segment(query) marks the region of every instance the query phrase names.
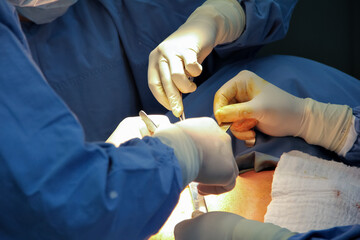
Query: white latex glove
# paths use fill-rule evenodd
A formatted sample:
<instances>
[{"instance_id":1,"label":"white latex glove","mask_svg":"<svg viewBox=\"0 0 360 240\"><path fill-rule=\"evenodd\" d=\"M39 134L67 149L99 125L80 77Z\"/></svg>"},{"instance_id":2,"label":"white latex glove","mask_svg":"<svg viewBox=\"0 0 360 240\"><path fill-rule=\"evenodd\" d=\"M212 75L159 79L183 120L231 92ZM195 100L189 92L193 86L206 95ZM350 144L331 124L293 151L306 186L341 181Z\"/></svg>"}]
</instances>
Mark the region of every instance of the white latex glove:
<instances>
[{"instance_id":1,"label":"white latex glove","mask_svg":"<svg viewBox=\"0 0 360 240\"><path fill-rule=\"evenodd\" d=\"M210 53L216 45L226 43L233 41L239 37L243 30L245 25L245 15L243 10L239 3L235 0L208 0L201 6L194 11L183 25L166 39L157 47L152 51L149 57L148 78L148 83L151 91L159 103L168 109L172 111L175 116L179 117L183 111L183 107L181 93L189 93L196 90L196 84L192 82L189 78L199 76L202 70L201 63Z\"/></svg>"},{"instance_id":2,"label":"white latex glove","mask_svg":"<svg viewBox=\"0 0 360 240\"><path fill-rule=\"evenodd\" d=\"M183 221L176 225L174 231L175 239L178 240L242 240L284 240L296 234L286 229L270 223L264 223L247 219L235 214L224 212L209 212L192 219Z\"/></svg>"},{"instance_id":3,"label":"white latex glove","mask_svg":"<svg viewBox=\"0 0 360 240\"><path fill-rule=\"evenodd\" d=\"M222 131L213 119L204 117L185 120L164 128L159 128L152 137L157 137L165 144L173 148L182 170L183 182L184 187L192 181L199 182L198 189L201 194L219 194L230 190L235 186L236 178L239 172L233 155L230 136Z\"/></svg>"},{"instance_id":4,"label":"white latex glove","mask_svg":"<svg viewBox=\"0 0 360 240\"><path fill-rule=\"evenodd\" d=\"M112 143L117 147L121 144L131 139L136 138L142 138L145 136L151 136L152 134L150 133L142 119L139 117L128 117L121 121L115 130L111 135L106 141L108 143ZM167 116L163 115L148 115L154 123L160 127L171 124Z\"/></svg>"},{"instance_id":5,"label":"white latex glove","mask_svg":"<svg viewBox=\"0 0 360 240\"><path fill-rule=\"evenodd\" d=\"M297 136L301 137L308 143L322 146L333 151L339 152L343 146L351 125L352 115L352 110L349 106L321 103L309 98L304 99L296 97L282 90L249 71L242 71L232 79L223 85L217 92L214 99L214 111L216 119L219 123L230 122L236 122L230 129L237 138L244 140L255 135L251 129L254 125L261 131L272 136Z\"/></svg>"}]
</instances>

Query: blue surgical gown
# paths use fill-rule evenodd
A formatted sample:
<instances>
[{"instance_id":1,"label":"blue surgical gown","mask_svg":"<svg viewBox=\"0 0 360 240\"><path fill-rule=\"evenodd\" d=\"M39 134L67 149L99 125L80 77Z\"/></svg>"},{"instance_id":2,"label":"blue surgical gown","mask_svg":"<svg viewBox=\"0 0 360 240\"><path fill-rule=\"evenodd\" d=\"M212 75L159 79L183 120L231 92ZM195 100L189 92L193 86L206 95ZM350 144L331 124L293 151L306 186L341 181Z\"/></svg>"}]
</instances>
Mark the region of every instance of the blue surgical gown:
<instances>
[{"instance_id":1,"label":"blue surgical gown","mask_svg":"<svg viewBox=\"0 0 360 240\"><path fill-rule=\"evenodd\" d=\"M171 32L175 30L195 7L191 4L179 9L172 1L140 1L115 1L94 1L80 0L62 17L50 24L39 26L24 22L25 39L17 25L15 13L4 2L0 1L0 37L1 41L0 68L2 72L0 84L0 115L2 120L1 149L0 187L4 193L0 198L1 220L0 239L113 239L125 236L129 239L141 239L158 230L175 204L180 191L181 175L177 162L171 150L155 139L133 140L117 148L107 144L86 143L80 124L67 107L73 110L87 133L86 138L92 140L105 139L120 120L128 115L136 115L139 107L151 112L160 111L160 107L147 89L146 72L148 53ZM245 9L254 9L256 14L252 22L247 12L247 28L238 41L218 48L214 55L226 56L232 51L245 56L229 64L214 65L214 75L205 82L196 93L187 96L185 100L185 112L191 116L211 116L213 92L240 70L248 69L290 92L303 96L309 95L317 100L326 99L331 102L348 104L352 106L360 105L355 93L360 91L356 80L331 68L298 58L277 56L252 61L248 59L260 45L285 35L291 7L283 7L276 1L244 1ZM273 138L258 133L256 150L275 155L290 149L298 149L321 156L332 157L335 155L319 147L306 145L301 139ZM237 154L250 152L241 142L233 140L233 146ZM139 18L146 18L149 8L156 12L150 19L157 23L135 22ZM260 28L256 35L246 33L251 23ZM184 11L187 13L170 15L168 6L175 11ZM52 91L44 81L48 81L57 93ZM198 104L190 99L199 99ZM153 29L162 29L158 33ZM65 104L57 95L61 96Z\"/></svg>"},{"instance_id":2,"label":"blue surgical gown","mask_svg":"<svg viewBox=\"0 0 360 240\"><path fill-rule=\"evenodd\" d=\"M185 22L187 18L205 0L79 0L63 16L48 24L38 25L27 22L22 23L22 27L31 50L33 58L43 73L48 82L77 116L84 129L86 139L90 141L105 141L124 117L138 115L139 110L143 109L148 113L165 113L166 109L156 101L148 87L147 80L148 54L169 35ZM296 2L295 0L283 0L243 1L239 0L246 11L246 29L242 35L237 41L217 48L204 64L204 72L201 77L195 80L199 84L207 79L217 67L224 63L231 53L244 59L252 56L261 45L284 37L287 31L291 14Z\"/></svg>"},{"instance_id":3,"label":"blue surgical gown","mask_svg":"<svg viewBox=\"0 0 360 240\"><path fill-rule=\"evenodd\" d=\"M182 188L181 170L172 149L163 144L156 138L133 139L116 148L111 144L85 142L82 128L75 116L48 84L33 60L14 8L5 1L0 1L0 122L0 239L35 239L66 239L145 239L158 231L175 206Z\"/></svg>"},{"instance_id":4,"label":"blue surgical gown","mask_svg":"<svg viewBox=\"0 0 360 240\"><path fill-rule=\"evenodd\" d=\"M162 110L147 88L147 61L149 52L186 20L187 16L203 1L137 1L79 0L66 14L50 24L38 25L25 21L21 27L14 9L4 1L0 1L0 114L2 122L0 141L0 188L2 193L0 199L0 239L143 239L159 230L178 200L182 182L180 169L172 150L155 138L134 139L116 148L112 145L93 141L106 139L114 128L124 117L136 115L141 107L150 113ZM295 1L284 1L284 6L279 6L278 1L245 2L243 6L254 11L254 21L249 21L246 31L250 31L251 22L259 32L254 36L244 33L242 38L229 46L221 46L216 54L226 56L231 48L245 49L247 44L252 48L284 36L287 29L290 13ZM84 142L85 138L93 142Z\"/></svg>"}]
</instances>

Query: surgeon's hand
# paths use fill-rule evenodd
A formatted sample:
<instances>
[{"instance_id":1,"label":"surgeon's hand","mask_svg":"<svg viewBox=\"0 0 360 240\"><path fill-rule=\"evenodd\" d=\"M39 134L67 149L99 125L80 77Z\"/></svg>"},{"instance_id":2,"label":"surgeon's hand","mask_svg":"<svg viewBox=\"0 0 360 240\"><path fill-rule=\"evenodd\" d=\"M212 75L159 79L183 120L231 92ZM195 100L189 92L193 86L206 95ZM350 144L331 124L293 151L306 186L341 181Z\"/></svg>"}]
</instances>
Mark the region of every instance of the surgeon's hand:
<instances>
[{"instance_id":1,"label":"surgeon's hand","mask_svg":"<svg viewBox=\"0 0 360 240\"><path fill-rule=\"evenodd\" d=\"M134 117L128 117L121 121L120 123L111 135L106 141L107 143L111 143L117 147L121 144L131 139L136 138L142 138L146 136L151 136L152 134L148 129L145 124L143 120L138 116ZM170 125L171 124L168 117L164 115L147 115L158 127L162 127L166 125Z\"/></svg>"},{"instance_id":2,"label":"surgeon's hand","mask_svg":"<svg viewBox=\"0 0 360 240\"><path fill-rule=\"evenodd\" d=\"M234 189L236 178L239 174L237 165L234 158L231 143L231 139L229 135L221 130L213 119L209 118L195 118L184 121L180 121L176 125L183 129L193 140L198 150L200 157L200 162L201 162L198 174L194 181L201 183L198 186L199 192L204 195L209 194L218 194Z\"/></svg>"},{"instance_id":3,"label":"surgeon's hand","mask_svg":"<svg viewBox=\"0 0 360 240\"><path fill-rule=\"evenodd\" d=\"M226 122L234 122L230 129L237 138L244 140L254 137L255 133L252 129L255 125L260 131L273 136L281 136L296 135L301 125L302 117L304 110L302 99L293 96L275 86L249 71L242 71L221 87L216 93L214 99L214 109L215 117L219 124Z\"/></svg>"},{"instance_id":4,"label":"surgeon's hand","mask_svg":"<svg viewBox=\"0 0 360 240\"><path fill-rule=\"evenodd\" d=\"M232 122L234 123L230 129L235 136L240 139L245 140L253 137L255 133L250 129L256 126L260 131L273 136L299 136L309 143L319 145L336 152L340 151L343 145L351 123L352 117L352 110L347 106L343 105L327 104L321 103L309 98L304 99L296 97L282 90L253 73L249 71L242 71L237 75L222 86L215 95L214 100L214 110L215 116L219 124L226 122Z\"/></svg>"},{"instance_id":5,"label":"surgeon's hand","mask_svg":"<svg viewBox=\"0 0 360 240\"><path fill-rule=\"evenodd\" d=\"M188 93L196 91L196 84L189 78L199 76L202 71L201 63L210 53L216 45L230 42L238 38L244 29L245 21L244 11L238 2L234 0L208 0L203 5L196 9L182 26L167 38L157 47L152 51L149 57L148 82L150 89L158 102L168 109L172 111L175 116L179 117L183 111L183 107L181 93Z\"/></svg>"},{"instance_id":6,"label":"surgeon's hand","mask_svg":"<svg viewBox=\"0 0 360 240\"><path fill-rule=\"evenodd\" d=\"M176 225L174 230L175 240L217 240L221 239L234 240L284 240L296 234L293 232L270 223L264 223L247 219L235 214L224 212L209 212L192 219L183 221Z\"/></svg>"},{"instance_id":7,"label":"surgeon's hand","mask_svg":"<svg viewBox=\"0 0 360 240\"><path fill-rule=\"evenodd\" d=\"M204 117L185 120L164 128L161 128L155 132L154 137L158 137L163 143L173 148L182 170L183 180L183 188L192 181L199 182L198 189L201 194L219 194L230 190L235 186L236 178L239 172L233 155L230 136L222 131L213 119Z\"/></svg>"}]
</instances>

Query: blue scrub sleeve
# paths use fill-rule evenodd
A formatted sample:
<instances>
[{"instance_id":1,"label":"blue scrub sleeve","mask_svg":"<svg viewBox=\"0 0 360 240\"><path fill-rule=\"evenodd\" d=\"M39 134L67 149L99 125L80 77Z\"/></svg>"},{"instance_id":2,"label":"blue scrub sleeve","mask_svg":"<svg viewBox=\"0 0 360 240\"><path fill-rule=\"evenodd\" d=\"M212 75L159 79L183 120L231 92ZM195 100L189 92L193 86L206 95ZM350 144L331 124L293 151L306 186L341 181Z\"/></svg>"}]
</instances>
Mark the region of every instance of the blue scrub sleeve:
<instances>
[{"instance_id":1,"label":"blue scrub sleeve","mask_svg":"<svg viewBox=\"0 0 360 240\"><path fill-rule=\"evenodd\" d=\"M5 1L0 1L0 117L1 121L0 148L0 239L144 239L157 232L169 215L176 204L182 187L181 171L173 151L156 138L133 139L123 144L118 148L110 144L85 142L82 128L75 117L47 83L42 74L32 60L13 7Z\"/></svg>"},{"instance_id":2,"label":"blue scrub sleeve","mask_svg":"<svg viewBox=\"0 0 360 240\"><path fill-rule=\"evenodd\" d=\"M357 139L356 139L354 144L350 150L346 153L344 162L348 164L360 167L360 106L356 106L358 107L353 108L353 112L355 119L354 127L357 134Z\"/></svg>"},{"instance_id":3,"label":"blue scrub sleeve","mask_svg":"<svg viewBox=\"0 0 360 240\"><path fill-rule=\"evenodd\" d=\"M214 50L221 56L226 56L231 54L238 50L244 50L244 48L249 48L252 53L257 52L251 47L258 47L271 42L284 38L287 33L292 13L298 0L264 0L260 1L254 0L239 0L239 2L242 6L245 12L246 18L246 23L244 31L238 39L231 43L219 46Z\"/></svg>"}]
</instances>

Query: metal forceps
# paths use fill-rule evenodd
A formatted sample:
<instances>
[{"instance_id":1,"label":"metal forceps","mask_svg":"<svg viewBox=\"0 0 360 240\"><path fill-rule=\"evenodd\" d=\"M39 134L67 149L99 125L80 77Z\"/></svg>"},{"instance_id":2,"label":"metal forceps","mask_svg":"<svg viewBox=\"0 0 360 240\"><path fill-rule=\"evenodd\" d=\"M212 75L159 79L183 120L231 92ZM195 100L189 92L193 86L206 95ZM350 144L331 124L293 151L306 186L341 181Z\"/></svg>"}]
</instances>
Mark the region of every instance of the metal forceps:
<instances>
[{"instance_id":1,"label":"metal forceps","mask_svg":"<svg viewBox=\"0 0 360 240\"><path fill-rule=\"evenodd\" d=\"M189 184L189 188L192 201L194 210L193 212L193 216L196 216L197 214L204 213L208 212L208 211L204 196L200 195L198 192L197 187L198 183L192 182ZM151 133L154 133L157 127L158 127L149 117L142 109L139 113L139 115L144 122L146 126ZM179 116L180 121L185 120L185 116L184 111L180 117Z\"/></svg>"},{"instance_id":2,"label":"metal forceps","mask_svg":"<svg viewBox=\"0 0 360 240\"><path fill-rule=\"evenodd\" d=\"M192 183L189 183L189 188L192 201L194 210L192 216L192 217L196 217L198 215L202 213L207 213L208 211L204 196L199 194L197 189L198 183L194 182L190 182ZM185 115L184 110L178 119L181 121L185 120Z\"/></svg>"},{"instance_id":3,"label":"metal forceps","mask_svg":"<svg viewBox=\"0 0 360 240\"><path fill-rule=\"evenodd\" d=\"M245 139L245 143L246 147L253 147L255 145L256 139L257 138L252 138L254 139L246 140ZM232 123L222 123L221 125L220 123L220 127L224 132L228 132L227 131L231 126Z\"/></svg>"}]
</instances>

